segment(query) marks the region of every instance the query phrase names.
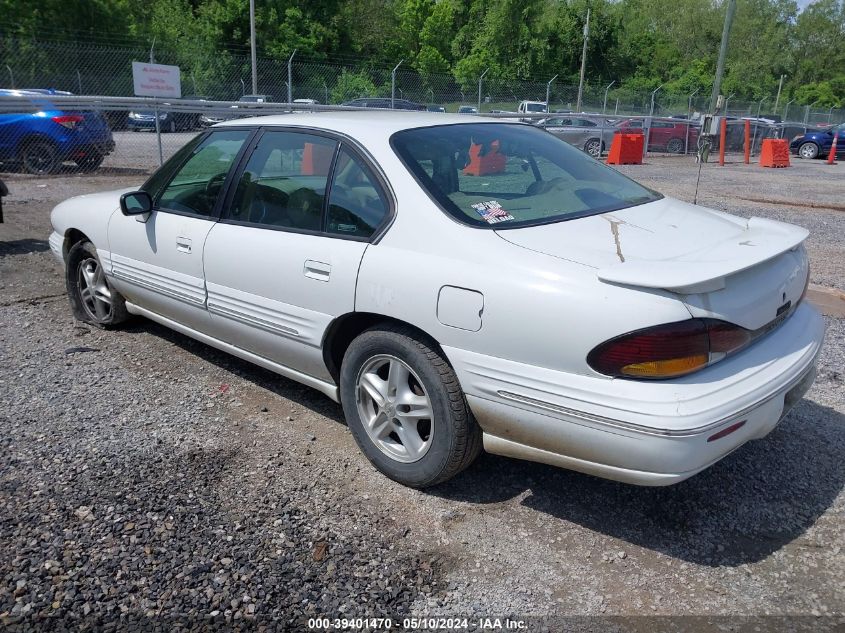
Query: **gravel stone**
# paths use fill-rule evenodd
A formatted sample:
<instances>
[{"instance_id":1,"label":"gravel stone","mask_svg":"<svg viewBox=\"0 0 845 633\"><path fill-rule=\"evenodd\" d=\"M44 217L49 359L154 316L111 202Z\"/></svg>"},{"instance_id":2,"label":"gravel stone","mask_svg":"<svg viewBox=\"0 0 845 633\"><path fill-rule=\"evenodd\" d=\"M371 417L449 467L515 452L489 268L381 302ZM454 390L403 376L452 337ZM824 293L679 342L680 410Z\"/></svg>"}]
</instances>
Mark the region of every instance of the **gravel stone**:
<instances>
[{"instance_id":1,"label":"gravel stone","mask_svg":"<svg viewBox=\"0 0 845 633\"><path fill-rule=\"evenodd\" d=\"M0 225L0 624L34 628L120 630L114 623L187 621L197 629L225 630L237 623L275 622L280 629L301 630L308 616L491 615L801 615L828 618L845 616L845 370L845 319L829 317L816 383L796 409L767 438L749 443L700 475L670 488L636 488L550 467L486 455L459 477L431 491L409 491L377 473L359 453L337 406L320 394L139 318L121 330L105 331L75 323L67 306L63 279L47 248L49 208L70 195L138 185L143 176L104 172L43 179L3 174L13 195L3 201L7 224ZM806 205L845 199L844 167L795 160L790 170L770 170L739 165L703 165L699 202L714 208L794 222L808 228L812 283L843 289L845 277L845 212ZM698 168L690 159L648 157L647 164L620 169L665 193L691 201ZM760 203L750 198L804 201L803 205ZM65 353L76 347L98 351Z\"/></svg>"}]
</instances>

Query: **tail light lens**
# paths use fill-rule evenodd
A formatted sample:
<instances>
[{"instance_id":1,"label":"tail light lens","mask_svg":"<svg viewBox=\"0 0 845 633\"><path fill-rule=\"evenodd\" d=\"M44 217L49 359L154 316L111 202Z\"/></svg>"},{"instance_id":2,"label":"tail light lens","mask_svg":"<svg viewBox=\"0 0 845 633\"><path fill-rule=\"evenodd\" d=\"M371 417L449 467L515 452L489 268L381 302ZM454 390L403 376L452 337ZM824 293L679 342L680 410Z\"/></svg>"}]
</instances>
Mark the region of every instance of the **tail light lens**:
<instances>
[{"instance_id":1,"label":"tail light lens","mask_svg":"<svg viewBox=\"0 0 845 633\"><path fill-rule=\"evenodd\" d=\"M68 129L73 129L80 123L84 120L84 117L80 115L61 115L59 116L52 117L52 121Z\"/></svg>"},{"instance_id":2,"label":"tail light lens","mask_svg":"<svg viewBox=\"0 0 845 633\"><path fill-rule=\"evenodd\" d=\"M692 319L684 321L656 326L635 331L607 341L594 348L587 356L588 364L599 373L616 377L658 379L682 376L703 368L748 345L753 340L752 332L736 325L712 319Z\"/></svg>"}]
</instances>

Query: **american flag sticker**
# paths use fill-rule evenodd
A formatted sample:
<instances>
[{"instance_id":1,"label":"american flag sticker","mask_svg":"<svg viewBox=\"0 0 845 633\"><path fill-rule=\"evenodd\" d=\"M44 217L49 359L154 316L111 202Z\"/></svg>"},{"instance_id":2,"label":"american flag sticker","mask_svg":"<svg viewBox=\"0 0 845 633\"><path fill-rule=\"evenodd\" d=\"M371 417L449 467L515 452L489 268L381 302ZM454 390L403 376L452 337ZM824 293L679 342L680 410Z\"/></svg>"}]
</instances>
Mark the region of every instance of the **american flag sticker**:
<instances>
[{"instance_id":1,"label":"american flag sticker","mask_svg":"<svg viewBox=\"0 0 845 633\"><path fill-rule=\"evenodd\" d=\"M487 223L492 224L512 220L515 218L507 212L497 201L492 200L471 205Z\"/></svg>"}]
</instances>

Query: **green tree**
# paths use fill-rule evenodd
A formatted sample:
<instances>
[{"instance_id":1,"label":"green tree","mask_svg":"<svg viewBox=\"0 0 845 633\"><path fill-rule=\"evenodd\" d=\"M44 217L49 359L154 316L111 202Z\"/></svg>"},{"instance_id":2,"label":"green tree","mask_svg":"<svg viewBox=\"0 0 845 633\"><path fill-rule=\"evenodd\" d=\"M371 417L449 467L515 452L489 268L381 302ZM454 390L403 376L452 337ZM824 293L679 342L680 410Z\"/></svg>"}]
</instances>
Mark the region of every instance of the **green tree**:
<instances>
[{"instance_id":1,"label":"green tree","mask_svg":"<svg viewBox=\"0 0 845 633\"><path fill-rule=\"evenodd\" d=\"M366 96L372 96L377 93L377 89L374 83L366 73L362 72L351 72L343 69L335 85L331 90L331 99L333 103L341 103L353 99Z\"/></svg>"}]
</instances>

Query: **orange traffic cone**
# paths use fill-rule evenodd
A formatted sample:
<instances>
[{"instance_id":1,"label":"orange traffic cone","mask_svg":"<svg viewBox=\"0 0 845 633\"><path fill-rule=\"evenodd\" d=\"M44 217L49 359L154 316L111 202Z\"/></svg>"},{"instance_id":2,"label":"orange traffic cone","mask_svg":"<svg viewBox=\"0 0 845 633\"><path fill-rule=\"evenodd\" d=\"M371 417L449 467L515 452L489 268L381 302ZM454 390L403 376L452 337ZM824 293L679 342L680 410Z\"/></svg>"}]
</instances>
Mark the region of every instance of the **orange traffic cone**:
<instances>
[{"instance_id":1,"label":"orange traffic cone","mask_svg":"<svg viewBox=\"0 0 845 633\"><path fill-rule=\"evenodd\" d=\"M827 165L831 165L835 164L835 159L837 143L837 138L838 134L834 131L832 146L827 160Z\"/></svg>"}]
</instances>

